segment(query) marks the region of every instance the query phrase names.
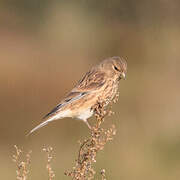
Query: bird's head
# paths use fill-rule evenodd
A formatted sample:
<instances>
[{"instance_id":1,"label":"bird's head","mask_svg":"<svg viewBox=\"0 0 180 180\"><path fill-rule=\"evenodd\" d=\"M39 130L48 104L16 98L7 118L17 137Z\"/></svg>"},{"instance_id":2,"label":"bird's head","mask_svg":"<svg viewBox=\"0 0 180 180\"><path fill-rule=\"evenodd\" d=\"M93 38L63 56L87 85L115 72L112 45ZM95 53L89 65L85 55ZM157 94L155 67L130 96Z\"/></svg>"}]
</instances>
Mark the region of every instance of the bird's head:
<instances>
[{"instance_id":1,"label":"bird's head","mask_svg":"<svg viewBox=\"0 0 180 180\"><path fill-rule=\"evenodd\" d=\"M125 79L127 71L127 64L125 60L121 58L116 56L117 57L112 57L105 60L100 64L101 70L108 74L110 76L114 77L114 78L119 80L121 79Z\"/></svg>"}]
</instances>

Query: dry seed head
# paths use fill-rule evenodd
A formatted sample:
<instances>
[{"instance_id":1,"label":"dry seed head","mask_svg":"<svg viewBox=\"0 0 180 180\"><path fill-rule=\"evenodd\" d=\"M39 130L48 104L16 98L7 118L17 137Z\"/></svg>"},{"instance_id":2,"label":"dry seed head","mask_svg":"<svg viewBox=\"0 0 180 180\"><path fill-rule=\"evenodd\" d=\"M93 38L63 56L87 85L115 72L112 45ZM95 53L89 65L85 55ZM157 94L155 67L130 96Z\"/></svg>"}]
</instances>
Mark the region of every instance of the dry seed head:
<instances>
[{"instance_id":1,"label":"dry seed head","mask_svg":"<svg viewBox=\"0 0 180 180\"><path fill-rule=\"evenodd\" d=\"M29 169L28 171L30 164L30 157L31 157L30 155L32 151L29 151L26 155L26 161L21 161L22 150L20 149L15 145L14 147L16 151L15 155L13 155L13 160L16 164L17 168L16 173L16 179L19 180L26 180L29 172Z\"/></svg>"},{"instance_id":2,"label":"dry seed head","mask_svg":"<svg viewBox=\"0 0 180 180\"><path fill-rule=\"evenodd\" d=\"M49 180L52 180L55 176L55 174L53 170L52 171L51 162L53 157L52 154L53 148L51 147L44 147L43 150L46 154L47 158L47 163L46 168L48 172Z\"/></svg>"},{"instance_id":3,"label":"dry seed head","mask_svg":"<svg viewBox=\"0 0 180 180\"><path fill-rule=\"evenodd\" d=\"M103 122L106 115L111 115L114 113L110 110L112 109L112 104L110 105L110 109L107 109L107 102L104 102L100 101L91 109L93 109L97 122L95 126L92 127L89 138L84 140L83 142L79 141L80 145L80 147L78 155L78 160L77 160L75 165L72 169L72 171L69 171L65 172L65 175L69 176L74 180L89 180L94 178L95 172L94 168L93 167L93 163L95 163L97 154L99 151L104 149L104 147L108 141L113 140L113 136L116 134L116 130L114 125L113 124L111 128L107 129L102 128L101 125ZM102 170L101 173L102 180L106 180L105 174L105 170ZM117 102L118 96L117 94L115 97L116 100L113 100L113 102Z\"/></svg>"}]
</instances>

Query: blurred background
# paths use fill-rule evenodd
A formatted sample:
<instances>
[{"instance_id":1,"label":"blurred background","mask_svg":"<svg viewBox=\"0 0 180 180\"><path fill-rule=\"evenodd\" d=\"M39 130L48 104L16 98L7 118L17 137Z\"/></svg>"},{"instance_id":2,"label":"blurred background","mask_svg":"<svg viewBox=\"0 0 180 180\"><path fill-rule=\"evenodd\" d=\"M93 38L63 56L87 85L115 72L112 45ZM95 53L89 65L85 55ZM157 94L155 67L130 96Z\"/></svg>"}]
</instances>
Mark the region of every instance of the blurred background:
<instances>
[{"instance_id":1,"label":"blurred background","mask_svg":"<svg viewBox=\"0 0 180 180\"><path fill-rule=\"evenodd\" d=\"M15 151L13 146L17 144L25 152L32 150L32 157L30 179L47 179L47 173L45 167L46 163L45 155L42 151L43 145L51 145L54 149L53 169L56 175L56 179L71 179L63 175L64 171L72 168L78 152L78 141L89 135L89 130L83 122L67 118L54 122L36 132L30 138L25 136L30 130L41 122L41 118L53 108L59 101L93 65L110 56L122 56L127 60L128 64L127 80L120 83L120 99L114 106L115 115L110 117L106 118L105 127L115 124L117 129L117 134L112 142L108 143L103 151L98 154L96 166L97 175L101 168L106 168L107 179L118 180L116 179L129 180L135 179L144 180L160 179L175 180L180 178L180 88L180 49L180 0L155 0L147 1L141 0L137 1L129 0L106 0L102 1L90 0L69 1L35 0L28 1L22 0L0 0L0 105L1 109L0 144L0 175L2 179L16 179L15 165L12 161L12 155ZM90 123L94 122L93 117Z\"/></svg>"}]
</instances>

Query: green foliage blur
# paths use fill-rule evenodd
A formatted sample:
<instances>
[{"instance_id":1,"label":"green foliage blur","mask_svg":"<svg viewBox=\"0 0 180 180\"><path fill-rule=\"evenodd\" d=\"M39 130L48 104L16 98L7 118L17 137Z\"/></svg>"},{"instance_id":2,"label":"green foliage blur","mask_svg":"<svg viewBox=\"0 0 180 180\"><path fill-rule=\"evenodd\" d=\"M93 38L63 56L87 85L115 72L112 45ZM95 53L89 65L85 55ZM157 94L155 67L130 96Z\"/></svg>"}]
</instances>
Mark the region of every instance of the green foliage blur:
<instances>
[{"instance_id":1,"label":"green foliage blur","mask_svg":"<svg viewBox=\"0 0 180 180\"><path fill-rule=\"evenodd\" d=\"M105 128L115 123L117 130L117 134L114 140L106 146L103 152L99 155L95 166L98 173L103 167L106 171L107 179L116 180L120 179L125 180L137 179L142 180L176 180L180 178L180 116L179 112L180 102L180 49L180 0L153 0L149 1L115 0L106 0L102 1L88 0L71 1L31 0L27 1L23 0L0 0L0 106L1 110L0 143L0 179L16 179L16 168L11 157L15 151L13 147L15 143L26 152L32 150L31 170L29 179L47 179L47 174L45 166L46 161L42 149L44 145L51 145L54 149L53 169L56 175L56 179L69 179L64 176L64 171L71 169L77 156L78 150L78 141L88 136L89 130L84 123L67 118L54 122L35 133L30 137L25 137L28 132L42 121L42 117L56 105L67 92L71 90L76 83L86 71L103 59L112 56L122 56L127 60L128 66L127 80L120 83L120 99L114 106L115 115L106 119ZM90 123L94 123L93 117Z\"/></svg>"}]
</instances>

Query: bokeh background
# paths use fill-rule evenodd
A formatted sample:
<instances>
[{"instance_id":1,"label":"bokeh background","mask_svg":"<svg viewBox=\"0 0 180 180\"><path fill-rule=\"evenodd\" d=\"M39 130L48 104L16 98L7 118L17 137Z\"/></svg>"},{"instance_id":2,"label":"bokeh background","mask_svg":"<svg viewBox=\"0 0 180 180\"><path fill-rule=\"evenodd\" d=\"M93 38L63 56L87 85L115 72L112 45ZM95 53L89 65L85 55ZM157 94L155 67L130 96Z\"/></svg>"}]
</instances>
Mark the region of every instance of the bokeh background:
<instances>
[{"instance_id":1,"label":"bokeh background","mask_svg":"<svg viewBox=\"0 0 180 180\"><path fill-rule=\"evenodd\" d=\"M97 175L101 168L105 168L107 173L107 179L111 179L133 180L131 179L148 180L176 180L180 178L180 57L180 2L176 0L153 0L149 1L143 0L136 1L128 0L106 0L102 1L90 0L69 1L47 0L12 0L0 0L0 106L1 110L0 127L0 179L16 179L15 165L12 161L15 143L25 152L32 150L31 170L29 179L47 179L47 173L45 168L46 160L45 155L42 151L43 146L51 145L54 149L53 169L56 175L56 179L70 179L64 175L64 170L71 170L78 151L78 141L88 136L89 131L84 123L67 118L55 122L41 129L28 138L25 136L29 130L41 122L41 118L58 103L61 98L68 92L91 66L110 56L122 56L127 60L128 64L127 80L120 83L120 100L114 107L115 115L106 119L105 128L115 123L117 130L117 134L114 140L105 147L104 151L98 154L96 166ZM95 122L92 117L91 123Z\"/></svg>"}]
</instances>

